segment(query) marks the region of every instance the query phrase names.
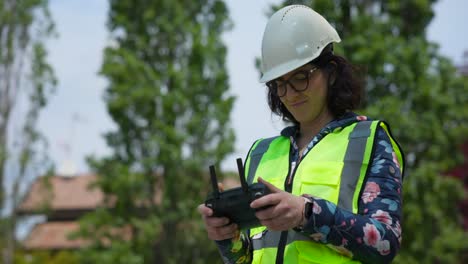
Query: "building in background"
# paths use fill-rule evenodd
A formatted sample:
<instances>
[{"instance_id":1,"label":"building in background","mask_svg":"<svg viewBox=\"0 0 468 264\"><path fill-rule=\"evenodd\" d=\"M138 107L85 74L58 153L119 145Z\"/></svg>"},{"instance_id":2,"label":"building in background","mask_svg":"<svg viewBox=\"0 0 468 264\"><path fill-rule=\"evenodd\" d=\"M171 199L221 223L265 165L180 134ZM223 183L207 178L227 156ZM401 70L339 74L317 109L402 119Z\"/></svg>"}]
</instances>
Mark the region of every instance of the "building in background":
<instances>
[{"instance_id":1,"label":"building in background","mask_svg":"<svg viewBox=\"0 0 468 264\"><path fill-rule=\"evenodd\" d=\"M91 189L90 185L96 180L96 176L92 174L84 174L86 175L41 177L34 182L25 198L17 209L20 216L46 215L46 221L35 225L32 230L21 244L27 250L53 250L76 249L86 245L86 241L78 239L74 240L68 239L71 233L78 230L79 225L77 220L86 213L95 210L97 207L102 205L104 196L100 190L96 189Z\"/></svg>"},{"instance_id":2,"label":"building in background","mask_svg":"<svg viewBox=\"0 0 468 264\"><path fill-rule=\"evenodd\" d=\"M36 224L29 233L24 240L20 242L24 249L29 251L40 250L54 251L65 250L73 250L81 248L87 245L87 241L80 239L70 239L70 235L79 229L79 225L78 220L85 214L94 210L99 207L104 206L104 194L97 188L91 188L91 185L96 181L97 176L93 174L74 175L70 174L63 174L65 175L38 178L32 185L29 191L17 210L18 214L24 217L38 215L46 215L46 221ZM239 181L234 177L226 177L222 182L225 189L233 188L240 185ZM131 239L131 230L125 228L117 232L123 232L123 237L127 239ZM154 203L159 204L162 198L161 192L156 192Z\"/></svg>"}]
</instances>

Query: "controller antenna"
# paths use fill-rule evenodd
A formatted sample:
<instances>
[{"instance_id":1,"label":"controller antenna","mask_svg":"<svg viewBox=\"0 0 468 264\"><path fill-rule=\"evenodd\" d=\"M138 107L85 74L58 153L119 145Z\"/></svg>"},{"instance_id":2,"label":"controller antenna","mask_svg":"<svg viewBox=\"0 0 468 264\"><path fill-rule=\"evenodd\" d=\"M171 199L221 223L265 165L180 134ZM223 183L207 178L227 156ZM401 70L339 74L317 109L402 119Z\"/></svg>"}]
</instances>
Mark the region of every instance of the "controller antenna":
<instances>
[{"instance_id":1,"label":"controller antenna","mask_svg":"<svg viewBox=\"0 0 468 264\"><path fill-rule=\"evenodd\" d=\"M217 199L219 199L220 195L218 187L217 177L216 176L214 164L209 167L210 171L211 181L213 189L214 198Z\"/></svg>"},{"instance_id":2,"label":"controller antenna","mask_svg":"<svg viewBox=\"0 0 468 264\"><path fill-rule=\"evenodd\" d=\"M243 165L242 160L243 159L239 158L235 161L237 161L237 165L240 179L241 185L244 193L248 193L249 191L248 185L245 178L245 174Z\"/></svg>"}]
</instances>

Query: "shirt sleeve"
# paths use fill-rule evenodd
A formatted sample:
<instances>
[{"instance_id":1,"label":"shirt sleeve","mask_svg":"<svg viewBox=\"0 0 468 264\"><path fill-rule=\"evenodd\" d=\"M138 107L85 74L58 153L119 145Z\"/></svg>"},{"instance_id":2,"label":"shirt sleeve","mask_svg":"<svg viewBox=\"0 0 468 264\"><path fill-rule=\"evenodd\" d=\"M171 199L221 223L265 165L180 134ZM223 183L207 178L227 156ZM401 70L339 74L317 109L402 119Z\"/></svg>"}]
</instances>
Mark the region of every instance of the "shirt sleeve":
<instances>
[{"instance_id":1,"label":"shirt sleeve","mask_svg":"<svg viewBox=\"0 0 468 264\"><path fill-rule=\"evenodd\" d=\"M313 202L312 213L302 231L318 242L330 244L338 251L343 254L365 263L390 263L400 248L401 238L401 229L400 222L402 211L402 180L400 166L388 135L380 126L376 132L377 139L374 154L366 180L363 184L364 188L358 204L358 214L345 210L326 200L305 195Z\"/></svg>"},{"instance_id":2,"label":"shirt sleeve","mask_svg":"<svg viewBox=\"0 0 468 264\"><path fill-rule=\"evenodd\" d=\"M223 263L228 264L236 264L251 263L252 257L252 253L251 242L248 235L244 232L240 232L238 237L231 239L224 240L220 241L215 241L223 261Z\"/></svg>"}]
</instances>

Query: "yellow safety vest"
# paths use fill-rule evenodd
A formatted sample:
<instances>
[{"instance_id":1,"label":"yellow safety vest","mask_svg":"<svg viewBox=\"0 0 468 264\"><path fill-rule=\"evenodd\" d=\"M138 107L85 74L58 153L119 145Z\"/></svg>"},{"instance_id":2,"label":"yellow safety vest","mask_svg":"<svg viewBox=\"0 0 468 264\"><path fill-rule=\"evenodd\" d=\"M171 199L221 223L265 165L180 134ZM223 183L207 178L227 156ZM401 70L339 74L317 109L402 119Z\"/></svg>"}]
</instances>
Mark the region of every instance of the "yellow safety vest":
<instances>
[{"instance_id":1,"label":"yellow safety vest","mask_svg":"<svg viewBox=\"0 0 468 264\"><path fill-rule=\"evenodd\" d=\"M290 156L290 142L289 138L282 136L257 141L249 152L245 167L248 183L255 182L257 178L261 177L274 185L295 195L307 194L325 199L335 204L339 207L357 214L359 196L371 159L377 125L381 126L389 136L394 150L400 163L403 176L403 162L402 151L391 135L386 123L379 121L361 121L331 132L322 139L303 157L301 162L296 166L295 171L291 171ZM332 246L317 242L299 232L292 230L281 232L271 231L262 226L250 230L250 236L253 246L253 264L262 263L309 263L322 264L348 263L361 263L341 254ZM287 186L286 179L291 172L293 176L292 186Z\"/></svg>"}]
</instances>

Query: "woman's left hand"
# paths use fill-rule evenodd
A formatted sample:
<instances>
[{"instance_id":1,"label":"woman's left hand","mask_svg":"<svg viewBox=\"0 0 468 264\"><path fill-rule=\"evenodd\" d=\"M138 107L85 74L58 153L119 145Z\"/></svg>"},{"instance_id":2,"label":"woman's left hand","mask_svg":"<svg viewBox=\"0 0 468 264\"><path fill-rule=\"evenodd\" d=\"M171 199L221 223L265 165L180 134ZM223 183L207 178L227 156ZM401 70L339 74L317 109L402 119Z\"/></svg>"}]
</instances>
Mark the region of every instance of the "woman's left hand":
<instances>
[{"instance_id":1,"label":"woman's left hand","mask_svg":"<svg viewBox=\"0 0 468 264\"><path fill-rule=\"evenodd\" d=\"M292 195L292 194L279 189L270 183L258 177L258 181L266 185L270 189L271 193L255 200L250 205L252 208L257 209L263 207L269 207L256 212L256 216L260 221L262 225L266 226L269 230L276 231L284 231L298 226L305 221L303 213L305 204L305 201L303 197Z\"/></svg>"}]
</instances>

